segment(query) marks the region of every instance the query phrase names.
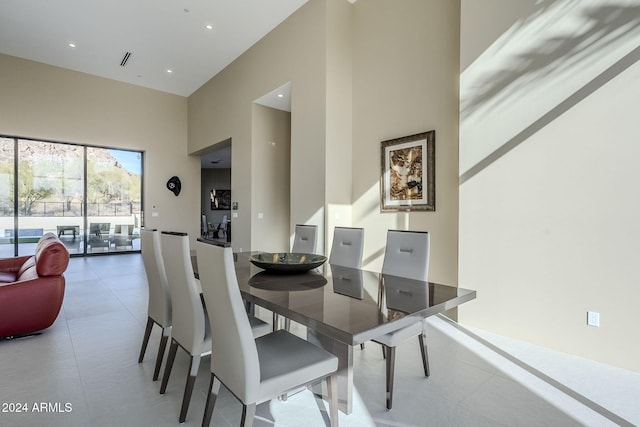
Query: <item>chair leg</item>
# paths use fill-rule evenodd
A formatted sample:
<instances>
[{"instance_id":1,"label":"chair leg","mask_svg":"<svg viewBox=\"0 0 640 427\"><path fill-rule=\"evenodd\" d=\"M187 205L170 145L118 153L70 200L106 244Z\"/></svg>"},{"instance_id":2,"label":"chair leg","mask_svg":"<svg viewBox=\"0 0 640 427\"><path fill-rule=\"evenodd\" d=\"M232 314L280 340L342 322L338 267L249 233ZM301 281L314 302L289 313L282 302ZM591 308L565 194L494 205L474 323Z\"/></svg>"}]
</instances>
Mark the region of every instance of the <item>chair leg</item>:
<instances>
[{"instance_id":1,"label":"chair leg","mask_svg":"<svg viewBox=\"0 0 640 427\"><path fill-rule=\"evenodd\" d=\"M331 427L338 427L339 424L338 419L338 403L337 376L337 372L335 372L328 377L327 378L327 385L329 402L330 416L330 423Z\"/></svg>"},{"instance_id":2,"label":"chair leg","mask_svg":"<svg viewBox=\"0 0 640 427\"><path fill-rule=\"evenodd\" d=\"M386 361L386 405L388 410L392 410L393 390L394 376L395 354L395 347L389 347L385 346L387 354Z\"/></svg>"},{"instance_id":3,"label":"chair leg","mask_svg":"<svg viewBox=\"0 0 640 427\"><path fill-rule=\"evenodd\" d=\"M141 348L139 356L138 363L142 363L148 343L153 326L154 322L151 318L152 317L148 317L148 319L145 331Z\"/></svg>"},{"instance_id":4,"label":"chair leg","mask_svg":"<svg viewBox=\"0 0 640 427\"><path fill-rule=\"evenodd\" d=\"M155 366L153 378L153 381L156 381L158 379L164 354L169 336L170 332L170 327L166 327L162 329L162 334Z\"/></svg>"},{"instance_id":5,"label":"chair leg","mask_svg":"<svg viewBox=\"0 0 640 427\"><path fill-rule=\"evenodd\" d=\"M419 341L422 358L425 375L427 377L431 376L430 375L430 373L428 357L427 347L425 343L425 338L424 334L420 334L419 337Z\"/></svg>"},{"instance_id":6,"label":"chair leg","mask_svg":"<svg viewBox=\"0 0 640 427\"><path fill-rule=\"evenodd\" d=\"M196 356L191 356L190 361L189 372L187 377L181 410L179 418L179 422L181 423L185 421L196 378L200 363L201 358L200 354Z\"/></svg>"},{"instance_id":7,"label":"chair leg","mask_svg":"<svg viewBox=\"0 0 640 427\"><path fill-rule=\"evenodd\" d=\"M272 327L274 332L279 329L280 325L279 326L280 321L280 317L277 313L273 313L273 320ZM290 326L291 320L287 318L285 318L284 323L284 328L286 331L290 331Z\"/></svg>"},{"instance_id":8,"label":"chair leg","mask_svg":"<svg viewBox=\"0 0 640 427\"><path fill-rule=\"evenodd\" d=\"M210 424L214 407L221 384L212 372L211 376L208 395L205 407L204 415L202 425L202 427L208 427Z\"/></svg>"},{"instance_id":9,"label":"chair leg","mask_svg":"<svg viewBox=\"0 0 640 427\"><path fill-rule=\"evenodd\" d=\"M255 414L256 407L256 403L252 403L254 404L249 404L247 405L243 404L243 408L241 424L242 427L250 427L252 426Z\"/></svg>"},{"instance_id":10,"label":"chair leg","mask_svg":"<svg viewBox=\"0 0 640 427\"><path fill-rule=\"evenodd\" d=\"M160 395L165 393L169 378L172 368L178 347L178 343L173 339L172 339L169 351L164 373L163 378L160 389Z\"/></svg>"}]
</instances>

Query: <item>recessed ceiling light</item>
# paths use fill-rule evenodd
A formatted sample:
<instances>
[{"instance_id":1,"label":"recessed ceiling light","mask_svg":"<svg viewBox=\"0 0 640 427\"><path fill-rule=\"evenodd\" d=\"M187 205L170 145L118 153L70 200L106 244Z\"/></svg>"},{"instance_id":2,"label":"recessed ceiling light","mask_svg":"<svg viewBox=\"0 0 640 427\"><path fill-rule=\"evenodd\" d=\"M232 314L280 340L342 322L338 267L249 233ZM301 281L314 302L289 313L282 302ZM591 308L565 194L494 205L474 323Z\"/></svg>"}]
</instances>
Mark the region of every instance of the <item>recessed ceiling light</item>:
<instances>
[{"instance_id":1,"label":"recessed ceiling light","mask_svg":"<svg viewBox=\"0 0 640 427\"><path fill-rule=\"evenodd\" d=\"M284 96L284 94L280 93L278 93L277 96L279 98L283 98Z\"/></svg>"},{"instance_id":2,"label":"recessed ceiling light","mask_svg":"<svg viewBox=\"0 0 640 427\"><path fill-rule=\"evenodd\" d=\"M71 42L67 44L69 45L68 46L71 48L76 48L76 44Z\"/></svg>"},{"instance_id":3,"label":"recessed ceiling light","mask_svg":"<svg viewBox=\"0 0 640 427\"><path fill-rule=\"evenodd\" d=\"M208 30L213 30L213 25L209 24L204 27Z\"/></svg>"},{"instance_id":4,"label":"recessed ceiling light","mask_svg":"<svg viewBox=\"0 0 640 427\"><path fill-rule=\"evenodd\" d=\"M171 74L173 71L172 69L167 69L167 73Z\"/></svg>"}]
</instances>

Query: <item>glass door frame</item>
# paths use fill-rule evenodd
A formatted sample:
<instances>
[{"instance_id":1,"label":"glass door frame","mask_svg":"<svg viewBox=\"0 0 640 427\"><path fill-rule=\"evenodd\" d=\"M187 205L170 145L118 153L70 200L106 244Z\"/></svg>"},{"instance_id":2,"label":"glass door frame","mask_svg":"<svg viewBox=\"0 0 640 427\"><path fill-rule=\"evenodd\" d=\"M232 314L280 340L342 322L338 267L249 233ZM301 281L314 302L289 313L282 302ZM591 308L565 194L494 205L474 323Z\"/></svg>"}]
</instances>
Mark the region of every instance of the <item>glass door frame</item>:
<instances>
[{"instance_id":1,"label":"glass door frame","mask_svg":"<svg viewBox=\"0 0 640 427\"><path fill-rule=\"evenodd\" d=\"M82 217L81 221L83 229L79 231L82 244L77 253L71 253L70 257L81 257L86 256L135 253L140 253L140 249L135 249L132 244L130 249L109 251L101 253L94 253L89 251L87 246L89 235L89 221L90 221L88 209L89 201L87 196L88 190L88 158L87 154L88 148L94 148L104 150L110 150L123 151L135 153L140 156L140 207L138 217L139 219L138 228L144 227L144 177L145 151L118 147L107 147L84 144L72 143L25 137L4 135L0 135L0 139L13 140L13 245L13 257L31 255L33 254L20 253L20 221L19 208L20 204L19 195L19 144L21 140L81 147L83 151L83 186Z\"/></svg>"}]
</instances>

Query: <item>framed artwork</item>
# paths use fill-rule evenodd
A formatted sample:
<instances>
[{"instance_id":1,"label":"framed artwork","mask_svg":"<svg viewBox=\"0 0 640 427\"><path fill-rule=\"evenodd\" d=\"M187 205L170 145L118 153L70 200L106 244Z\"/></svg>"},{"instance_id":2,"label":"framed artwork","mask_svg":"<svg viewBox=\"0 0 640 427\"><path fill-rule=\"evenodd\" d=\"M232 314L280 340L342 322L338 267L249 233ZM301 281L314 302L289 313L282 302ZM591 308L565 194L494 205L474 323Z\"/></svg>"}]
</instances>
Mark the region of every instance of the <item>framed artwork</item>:
<instances>
[{"instance_id":1,"label":"framed artwork","mask_svg":"<svg viewBox=\"0 0 640 427\"><path fill-rule=\"evenodd\" d=\"M382 212L415 211L435 211L435 130L381 142L381 203L380 208Z\"/></svg>"},{"instance_id":2,"label":"framed artwork","mask_svg":"<svg viewBox=\"0 0 640 427\"><path fill-rule=\"evenodd\" d=\"M231 210L231 190L211 190L210 196L211 202L211 210Z\"/></svg>"}]
</instances>

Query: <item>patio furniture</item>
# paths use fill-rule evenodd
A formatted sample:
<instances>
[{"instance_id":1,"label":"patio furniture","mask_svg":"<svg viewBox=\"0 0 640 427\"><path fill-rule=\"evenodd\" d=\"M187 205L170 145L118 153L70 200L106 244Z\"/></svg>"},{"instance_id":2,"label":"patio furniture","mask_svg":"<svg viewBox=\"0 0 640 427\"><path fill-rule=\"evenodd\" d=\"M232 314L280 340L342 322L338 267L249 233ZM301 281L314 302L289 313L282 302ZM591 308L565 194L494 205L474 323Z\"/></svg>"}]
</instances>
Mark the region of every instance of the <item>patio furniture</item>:
<instances>
[{"instance_id":1,"label":"patio furniture","mask_svg":"<svg viewBox=\"0 0 640 427\"><path fill-rule=\"evenodd\" d=\"M96 248L106 248L108 252L111 245L110 232L110 223L90 223L89 231L89 235L87 243L87 247L93 251Z\"/></svg>"}]
</instances>

